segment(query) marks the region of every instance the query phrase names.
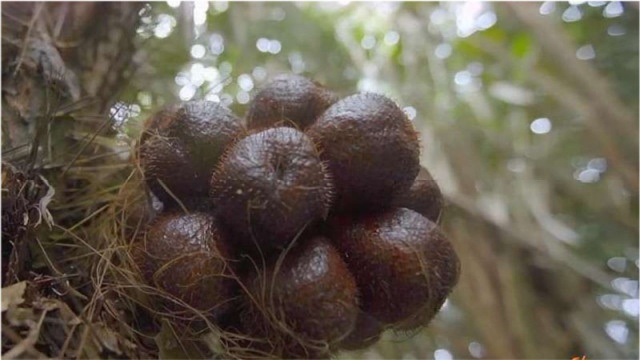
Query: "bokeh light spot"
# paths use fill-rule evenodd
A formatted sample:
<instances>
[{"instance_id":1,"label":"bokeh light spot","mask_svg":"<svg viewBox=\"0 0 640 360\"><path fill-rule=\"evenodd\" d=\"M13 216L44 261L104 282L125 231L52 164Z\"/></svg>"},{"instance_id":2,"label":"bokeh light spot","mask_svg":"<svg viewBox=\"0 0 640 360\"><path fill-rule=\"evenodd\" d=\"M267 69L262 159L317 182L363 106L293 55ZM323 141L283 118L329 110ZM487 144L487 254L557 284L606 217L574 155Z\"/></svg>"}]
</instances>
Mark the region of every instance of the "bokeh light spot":
<instances>
[{"instance_id":1,"label":"bokeh light spot","mask_svg":"<svg viewBox=\"0 0 640 360\"><path fill-rule=\"evenodd\" d=\"M444 59L448 58L451 54L452 52L452 48L450 44L446 43L442 43L442 44L437 45L435 49L435 55L440 59Z\"/></svg>"},{"instance_id":2,"label":"bokeh light spot","mask_svg":"<svg viewBox=\"0 0 640 360\"><path fill-rule=\"evenodd\" d=\"M487 11L479 16L476 20L476 25L478 29L483 30L489 29L491 27L496 24L497 20L497 18L496 14L492 11Z\"/></svg>"},{"instance_id":3,"label":"bokeh light spot","mask_svg":"<svg viewBox=\"0 0 640 360\"><path fill-rule=\"evenodd\" d=\"M574 179L580 182L585 183L595 183L599 181L600 179L600 172L596 170L587 168L577 170L574 174Z\"/></svg>"},{"instance_id":4,"label":"bokeh light spot","mask_svg":"<svg viewBox=\"0 0 640 360\"><path fill-rule=\"evenodd\" d=\"M629 330L625 322L620 320L613 320L605 323L605 331L609 337L619 344L625 344L627 341L629 333Z\"/></svg>"},{"instance_id":5,"label":"bokeh light spot","mask_svg":"<svg viewBox=\"0 0 640 360\"><path fill-rule=\"evenodd\" d=\"M603 16L610 18L617 17L622 15L624 11L623 5L618 1L613 1L608 4L603 11Z\"/></svg>"},{"instance_id":6,"label":"bokeh light spot","mask_svg":"<svg viewBox=\"0 0 640 360\"><path fill-rule=\"evenodd\" d=\"M573 6L569 6L563 13L562 16L562 20L566 22L574 22L578 21L583 18L582 17L582 11L576 6L571 5Z\"/></svg>"},{"instance_id":7,"label":"bokeh light spot","mask_svg":"<svg viewBox=\"0 0 640 360\"><path fill-rule=\"evenodd\" d=\"M549 118L539 118L530 123L530 129L533 133L538 134L545 134L551 131L552 127L552 124Z\"/></svg>"},{"instance_id":8,"label":"bokeh light spot","mask_svg":"<svg viewBox=\"0 0 640 360\"><path fill-rule=\"evenodd\" d=\"M479 343L475 341L469 343L468 348L470 354L475 358L481 358L485 356L485 350L483 346Z\"/></svg>"},{"instance_id":9,"label":"bokeh light spot","mask_svg":"<svg viewBox=\"0 0 640 360\"><path fill-rule=\"evenodd\" d=\"M224 12L228 9L229 5L228 6L228 1L213 1L212 4L213 4L213 8L215 12L220 13Z\"/></svg>"},{"instance_id":10,"label":"bokeh light spot","mask_svg":"<svg viewBox=\"0 0 640 360\"><path fill-rule=\"evenodd\" d=\"M288 58L291 68L292 72L299 74L304 72L306 68L306 64L302 56L299 52L293 52L289 54Z\"/></svg>"},{"instance_id":11,"label":"bokeh light spot","mask_svg":"<svg viewBox=\"0 0 640 360\"><path fill-rule=\"evenodd\" d=\"M252 71L252 77L258 81L262 81L265 80L267 76L267 72L265 68L263 67L257 66L259 67L255 67Z\"/></svg>"},{"instance_id":12,"label":"bokeh light spot","mask_svg":"<svg viewBox=\"0 0 640 360\"><path fill-rule=\"evenodd\" d=\"M206 48L202 45L200 44L196 44L192 46L190 52L191 56L196 59L200 59L203 58L206 52Z\"/></svg>"},{"instance_id":13,"label":"bokeh light spot","mask_svg":"<svg viewBox=\"0 0 640 360\"><path fill-rule=\"evenodd\" d=\"M194 25L199 26L203 25L206 23L207 17L207 13L209 6L209 2L207 1L196 1L194 2L193 13L193 19Z\"/></svg>"},{"instance_id":14,"label":"bokeh light spot","mask_svg":"<svg viewBox=\"0 0 640 360\"><path fill-rule=\"evenodd\" d=\"M374 36L370 35L366 35L362 38L361 43L361 45L364 49L369 50L374 48L376 44L376 40Z\"/></svg>"},{"instance_id":15,"label":"bokeh light spot","mask_svg":"<svg viewBox=\"0 0 640 360\"><path fill-rule=\"evenodd\" d=\"M408 106L408 107L403 108L403 110L406 115L408 119L412 121L415 120L417 114L417 110L413 107L412 106Z\"/></svg>"},{"instance_id":16,"label":"bokeh light spot","mask_svg":"<svg viewBox=\"0 0 640 360\"><path fill-rule=\"evenodd\" d=\"M607 30L608 35L613 36L621 36L627 33L626 32L626 31L623 26L622 26L618 24L612 24L614 25L610 25Z\"/></svg>"},{"instance_id":17,"label":"bokeh light spot","mask_svg":"<svg viewBox=\"0 0 640 360\"><path fill-rule=\"evenodd\" d=\"M596 302L602 307L606 309L617 311L621 310L623 300L622 296L615 294L607 294L596 297Z\"/></svg>"},{"instance_id":18,"label":"bokeh light spot","mask_svg":"<svg viewBox=\"0 0 640 360\"><path fill-rule=\"evenodd\" d=\"M448 350L444 349L439 349L434 352L434 359L437 360L453 360L453 356L452 355Z\"/></svg>"},{"instance_id":19,"label":"bokeh light spot","mask_svg":"<svg viewBox=\"0 0 640 360\"><path fill-rule=\"evenodd\" d=\"M625 277L620 277L611 281L612 287L617 290L629 296L635 297L638 296L639 285L637 280L633 280Z\"/></svg>"},{"instance_id":20,"label":"bokeh light spot","mask_svg":"<svg viewBox=\"0 0 640 360\"><path fill-rule=\"evenodd\" d=\"M470 72L466 70L464 70L456 73L454 77L454 82L458 85L463 86L468 85L470 84L472 80L472 76Z\"/></svg>"},{"instance_id":21,"label":"bokeh light spot","mask_svg":"<svg viewBox=\"0 0 640 360\"><path fill-rule=\"evenodd\" d=\"M187 84L180 89L179 94L180 99L184 101L188 101L192 99L193 98L195 94L197 89L194 85L190 84Z\"/></svg>"},{"instance_id":22,"label":"bokeh light spot","mask_svg":"<svg viewBox=\"0 0 640 360\"><path fill-rule=\"evenodd\" d=\"M282 47L281 42L277 40L270 40L269 43L268 48L268 52L272 54L277 54L281 51Z\"/></svg>"},{"instance_id":23,"label":"bokeh light spot","mask_svg":"<svg viewBox=\"0 0 640 360\"><path fill-rule=\"evenodd\" d=\"M269 51L269 47L270 43L269 39L263 38L259 38L256 43L256 46L259 51L264 53Z\"/></svg>"},{"instance_id":24,"label":"bokeh light spot","mask_svg":"<svg viewBox=\"0 0 640 360\"><path fill-rule=\"evenodd\" d=\"M250 101L250 97L248 93L245 91L238 91L238 92L236 95L236 99L239 104L246 104Z\"/></svg>"},{"instance_id":25,"label":"bokeh light spot","mask_svg":"<svg viewBox=\"0 0 640 360\"><path fill-rule=\"evenodd\" d=\"M400 39L400 35L395 31L390 31L385 34L384 41L385 44L390 46L394 45L398 43Z\"/></svg>"},{"instance_id":26,"label":"bokeh light spot","mask_svg":"<svg viewBox=\"0 0 640 360\"><path fill-rule=\"evenodd\" d=\"M168 6L172 8L178 8L180 6L181 2L181 0L168 0L167 3Z\"/></svg>"},{"instance_id":27,"label":"bokeh light spot","mask_svg":"<svg viewBox=\"0 0 640 360\"><path fill-rule=\"evenodd\" d=\"M158 38L166 38L172 33L173 29L176 25L176 20L173 16L166 14L159 14L157 24L154 29L154 36Z\"/></svg>"},{"instance_id":28,"label":"bokeh light spot","mask_svg":"<svg viewBox=\"0 0 640 360\"><path fill-rule=\"evenodd\" d=\"M579 48L576 52L576 57L580 60L590 60L595 58L596 56L595 50L591 44L587 44Z\"/></svg>"},{"instance_id":29,"label":"bokeh light spot","mask_svg":"<svg viewBox=\"0 0 640 360\"><path fill-rule=\"evenodd\" d=\"M224 51L224 38L219 34L215 33L210 36L209 41L209 46L211 53L215 55L219 55L223 53Z\"/></svg>"},{"instance_id":30,"label":"bokeh light spot","mask_svg":"<svg viewBox=\"0 0 640 360\"><path fill-rule=\"evenodd\" d=\"M622 308L625 313L630 316L634 317L638 317L640 314L640 303L639 299L635 298L636 299L625 299L622 304Z\"/></svg>"},{"instance_id":31,"label":"bokeh light spot","mask_svg":"<svg viewBox=\"0 0 640 360\"><path fill-rule=\"evenodd\" d=\"M238 84L240 88L246 92L248 92L252 90L254 86L254 85L253 81L250 75L246 74L242 74L238 76Z\"/></svg>"},{"instance_id":32,"label":"bokeh light spot","mask_svg":"<svg viewBox=\"0 0 640 360\"><path fill-rule=\"evenodd\" d=\"M546 1L540 6L539 11L539 13L542 15L548 15L554 12L556 8L556 4L555 1Z\"/></svg>"},{"instance_id":33,"label":"bokeh light spot","mask_svg":"<svg viewBox=\"0 0 640 360\"><path fill-rule=\"evenodd\" d=\"M608 258L607 265L608 267L613 270L621 273L625 271L627 266L627 259L624 257L613 257L609 259Z\"/></svg>"},{"instance_id":34,"label":"bokeh light spot","mask_svg":"<svg viewBox=\"0 0 640 360\"><path fill-rule=\"evenodd\" d=\"M607 169L607 160L604 158L594 158L588 161L587 168L595 170L601 173L605 172Z\"/></svg>"}]
</instances>

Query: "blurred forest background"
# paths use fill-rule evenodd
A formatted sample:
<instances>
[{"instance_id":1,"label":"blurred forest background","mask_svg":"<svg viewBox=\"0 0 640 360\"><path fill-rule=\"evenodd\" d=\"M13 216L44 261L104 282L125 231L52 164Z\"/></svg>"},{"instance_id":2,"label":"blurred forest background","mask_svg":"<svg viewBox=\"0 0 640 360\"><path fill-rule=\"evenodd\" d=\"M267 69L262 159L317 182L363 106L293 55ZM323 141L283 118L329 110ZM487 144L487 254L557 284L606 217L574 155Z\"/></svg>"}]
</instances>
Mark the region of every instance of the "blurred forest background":
<instances>
[{"instance_id":1,"label":"blurred forest background","mask_svg":"<svg viewBox=\"0 0 640 360\"><path fill-rule=\"evenodd\" d=\"M387 334L375 347L361 352L339 354L341 358L390 358L447 360L457 358L634 358L638 358L638 317L640 313L638 273L638 2L588 1L529 3L448 2L444 3L391 3L375 2L280 3L172 2L99 5L87 3L12 6L3 3L3 163L44 176L57 191L45 212L51 214L48 247L55 248L55 240L83 234L79 231L102 205L91 192L91 181L99 181L105 194L115 193L144 119L165 104L196 98L222 102L242 116L254 91L275 74L289 72L306 75L345 95L360 91L382 92L398 102L422 133L422 161L440 185L447 203L442 222L461 259L463 276L432 325L418 334ZM42 111L48 101L28 102L23 83L40 79L66 95L44 126L34 110ZM60 130L70 147L38 144L41 126ZM41 55L56 52L61 65L44 63L34 55L39 45ZM78 163L76 155L89 148L94 160ZM3 287L29 277L19 274L3 282ZM70 207L82 205L82 216L70 215ZM32 48L21 45L27 40L44 42ZM108 166L100 161L115 154ZM75 315L86 315L81 304ZM64 120L76 120L71 130ZM3 339L3 354L11 348ZM3 198L6 187L3 165Z\"/></svg>"}]
</instances>

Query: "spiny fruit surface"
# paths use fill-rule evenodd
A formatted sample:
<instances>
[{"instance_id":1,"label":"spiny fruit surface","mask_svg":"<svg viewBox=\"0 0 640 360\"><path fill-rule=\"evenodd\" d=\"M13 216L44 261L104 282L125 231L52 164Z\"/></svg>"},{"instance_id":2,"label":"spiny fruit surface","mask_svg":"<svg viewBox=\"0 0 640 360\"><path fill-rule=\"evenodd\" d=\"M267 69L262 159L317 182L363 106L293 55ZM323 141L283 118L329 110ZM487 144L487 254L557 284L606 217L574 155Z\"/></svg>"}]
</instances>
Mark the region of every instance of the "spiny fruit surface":
<instances>
[{"instance_id":1,"label":"spiny fruit surface","mask_svg":"<svg viewBox=\"0 0 640 360\"><path fill-rule=\"evenodd\" d=\"M304 77L296 75L279 75L263 87L256 95L250 105L247 115L248 128L255 129L269 127L274 125L295 127L302 130L311 125L322 112L338 99L337 97L321 85Z\"/></svg>"},{"instance_id":2,"label":"spiny fruit surface","mask_svg":"<svg viewBox=\"0 0 640 360\"><path fill-rule=\"evenodd\" d=\"M423 313L435 314L457 281L459 274L459 261L454 249L435 224L418 213L404 208L398 208L380 214L367 216L353 220L336 219L334 226L334 243L341 252L355 278L361 293L361 306L363 310L385 324L393 325Z\"/></svg>"},{"instance_id":3,"label":"spiny fruit surface","mask_svg":"<svg viewBox=\"0 0 640 360\"><path fill-rule=\"evenodd\" d=\"M304 357L319 351L314 347L329 346L335 344L348 335L354 327L359 312L356 283L343 260L327 238L315 237L296 245L290 252L286 254L283 260L267 266L266 270L260 269L249 274L245 283L253 300L248 300L247 310L243 315L243 322L259 334L264 334L275 346L280 345L285 356Z\"/></svg>"},{"instance_id":4,"label":"spiny fruit surface","mask_svg":"<svg viewBox=\"0 0 640 360\"><path fill-rule=\"evenodd\" d=\"M261 248L284 247L309 223L325 217L329 209L332 195L332 186L328 174L319 158L316 148L309 138L301 132L292 128L280 127L266 130L245 137L229 149L212 176L210 195L221 219L234 230L257 241Z\"/></svg>"},{"instance_id":5,"label":"spiny fruit surface","mask_svg":"<svg viewBox=\"0 0 640 360\"><path fill-rule=\"evenodd\" d=\"M229 257L229 251L225 237L219 229L214 216L204 213L193 212L189 214L174 213L162 215L150 224L146 233L133 247L133 256L146 282L170 294L198 310L206 312L216 318L223 315L229 308L236 288L237 282L231 278L230 265L227 261ZM178 312L180 308L171 301L167 301L169 311Z\"/></svg>"},{"instance_id":6,"label":"spiny fruit surface","mask_svg":"<svg viewBox=\"0 0 640 360\"><path fill-rule=\"evenodd\" d=\"M405 192L400 194L393 202L393 207L404 207L415 211L421 214L430 220L437 223L440 217L444 203L442 194L438 185L429 172L425 167L421 167L419 172L410 189Z\"/></svg>"},{"instance_id":7,"label":"spiny fruit surface","mask_svg":"<svg viewBox=\"0 0 640 360\"><path fill-rule=\"evenodd\" d=\"M368 209L387 206L396 195L409 189L419 170L419 142L413 126L404 113L393 101L382 95L370 93L361 93L344 98L328 108L308 130L307 134L319 145L322 159L327 161L336 189L336 205L339 210Z\"/></svg>"},{"instance_id":8,"label":"spiny fruit surface","mask_svg":"<svg viewBox=\"0 0 640 360\"><path fill-rule=\"evenodd\" d=\"M244 132L241 120L227 108L217 103L206 101L190 101L178 106L170 106L161 110L145 122L145 131L141 137L140 161L151 190L165 203L170 197L158 183L163 182L176 197L181 198L206 195L211 173L225 149Z\"/></svg>"}]
</instances>

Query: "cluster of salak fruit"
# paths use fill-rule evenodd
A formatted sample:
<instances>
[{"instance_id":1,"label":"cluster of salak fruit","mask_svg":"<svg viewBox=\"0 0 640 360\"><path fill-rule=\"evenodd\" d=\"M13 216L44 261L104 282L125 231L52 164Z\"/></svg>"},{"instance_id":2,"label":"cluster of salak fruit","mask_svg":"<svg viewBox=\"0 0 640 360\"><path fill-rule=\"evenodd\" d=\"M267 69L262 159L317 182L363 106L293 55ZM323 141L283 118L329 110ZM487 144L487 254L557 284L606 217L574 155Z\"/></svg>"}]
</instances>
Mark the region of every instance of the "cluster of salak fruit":
<instances>
[{"instance_id":1,"label":"cluster of salak fruit","mask_svg":"<svg viewBox=\"0 0 640 360\"><path fill-rule=\"evenodd\" d=\"M164 203L165 210L159 214L133 246L134 258L146 282L168 295L162 306L174 316L186 308L203 314L205 321L235 336L231 348L244 350L242 357L261 356L302 357L326 357L341 349L362 349L375 343L385 329L406 330L426 325L438 311L458 279L460 265L454 250L437 225L443 203L440 190L428 171L419 164L420 147L416 130L398 104L381 94L361 93L341 98L317 83L299 76L287 75L274 78L254 96L244 120L217 102L193 101L163 109L148 119L140 141L139 159L149 190Z\"/></svg>"}]
</instances>

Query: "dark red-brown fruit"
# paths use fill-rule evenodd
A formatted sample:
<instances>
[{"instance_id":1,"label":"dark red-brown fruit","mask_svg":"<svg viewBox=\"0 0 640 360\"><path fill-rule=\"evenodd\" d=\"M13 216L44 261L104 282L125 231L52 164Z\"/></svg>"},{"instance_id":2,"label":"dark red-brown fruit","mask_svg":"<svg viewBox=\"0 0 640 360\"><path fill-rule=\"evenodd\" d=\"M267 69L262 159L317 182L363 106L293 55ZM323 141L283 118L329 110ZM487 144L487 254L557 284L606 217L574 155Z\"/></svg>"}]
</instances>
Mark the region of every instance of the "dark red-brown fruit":
<instances>
[{"instance_id":1,"label":"dark red-brown fruit","mask_svg":"<svg viewBox=\"0 0 640 360\"><path fill-rule=\"evenodd\" d=\"M459 260L452 246L435 224L415 211L403 208L397 208L380 214L367 216L354 220L341 218L335 221L334 243L341 252L355 278L361 293L361 306L364 311L385 324L393 325L422 313L435 314L456 283L459 275Z\"/></svg>"},{"instance_id":2,"label":"dark red-brown fruit","mask_svg":"<svg viewBox=\"0 0 640 360\"><path fill-rule=\"evenodd\" d=\"M243 316L243 322L257 334L263 334L274 346L277 352L288 357L308 357L322 353L322 349L329 349L348 335L354 328L359 311L356 283L343 260L327 238L316 237L298 244L281 259L263 269L250 273L245 282L252 300L247 300L247 308Z\"/></svg>"},{"instance_id":3,"label":"dark red-brown fruit","mask_svg":"<svg viewBox=\"0 0 640 360\"><path fill-rule=\"evenodd\" d=\"M320 84L298 75L279 75L263 87L255 96L250 105L247 115L248 127L252 129L276 126L291 126L302 130L311 125L322 112L337 100L336 96Z\"/></svg>"},{"instance_id":4,"label":"dark red-brown fruit","mask_svg":"<svg viewBox=\"0 0 640 360\"><path fill-rule=\"evenodd\" d=\"M400 322L393 325L393 329L402 332L406 332L415 333L415 331L427 326L430 322L440 310L446 299L447 298L442 298L442 301L438 303L435 303L425 307L417 313Z\"/></svg>"},{"instance_id":5,"label":"dark red-brown fruit","mask_svg":"<svg viewBox=\"0 0 640 360\"><path fill-rule=\"evenodd\" d=\"M330 207L332 194L332 185L324 164L320 161L316 148L309 138L301 132L292 128L281 127L270 129L245 137L228 150L212 177L210 195L221 219L233 230L256 241L263 248L285 247L308 223L325 217Z\"/></svg>"},{"instance_id":6,"label":"dark red-brown fruit","mask_svg":"<svg viewBox=\"0 0 640 360\"><path fill-rule=\"evenodd\" d=\"M416 131L402 110L390 99L382 95L370 93L360 93L343 99L329 107L308 130L307 134L319 145L322 159L327 161L336 187L336 205L338 210L367 209L386 207L395 196L408 190L419 172L419 144Z\"/></svg>"},{"instance_id":7,"label":"dark red-brown fruit","mask_svg":"<svg viewBox=\"0 0 640 360\"><path fill-rule=\"evenodd\" d=\"M400 194L393 202L393 207L404 207L415 211L426 217L430 220L437 223L443 208L444 202L442 194L438 185L429 172L425 167L421 167L419 172L410 189L405 192Z\"/></svg>"},{"instance_id":8,"label":"dark red-brown fruit","mask_svg":"<svg viewBox=\"0 0 640 360\"><path fill-rule=\"evenodd\" d=\"M168 136L167 130L176 119L176 113L180 106L175 104L171 105L168 105L158 111L144 121L143 127L143 131L140 138L140 143L144 143L149 138L157 135Z\"/></svg>"},{"instance_id":9,"label":"dark red-brown fruit","mask_svg":"<svg viewBox=\"0 0 640 360\"><path fill-rule=\"evenodd\" d=\"M212 170L217 165L218 161L228 146L240 137L244 131L241 120L228 108L218 103L209 101L191 101L181 104L176 113L176 120L167 128L169 136L181 139L190 156L191 160L199 173L206 177L207 185Z\"/></svg>"},{"instance_id":10,"label":"dark red-brown fruit","mask_svg":"<svg viewBox=\"0 0 640 360\"><path fill-rule=\"evenodd\" d=\"M225 236L219 229L214 216L204 213L194 212L190 214L174 213L163 215L150 224L144 236L135 243L132 250L132 255L145 281L150 285L175 298L174 300L165 299L164 303L166 309L177 317L193 315L185 306L177 305L182 302L217 319L229 310L237 288L237 281L232 278L229 249Z\"/></svg>"},{"instance_id":11,"label":"dark red-brown fruit","mask_svg":"<svg viewBox=\"0 0 640 360\"><path fill-rule=\"evenodd\" d=\"M148 138L140 147L140 164L144 172L146 182L152 192L157 196L159 200L166 204L170 204L174 203L176 199L180 200L199 195L204 192L206 194L206 184L193 166L185 149L181 143L175 139L158 136L154 136Z\"/></svg>"},{"instance_id":12,"label":"dark red-brown fruit","mask_svg":"<svg viewBox=\"0 0 640 360\"><path fill-rule=\"evenodd\" d=\"M375 344L379 340L384 328L380 322L367 313L362 312L359 315L353 331L344 339L340 343L339 348L346 350L358 350L367 348Z\"/></svg>"},{"instance_id":13,"label":"dark red-brown fruit","mask_svg":"<svg viewBox=\"0 0 640 360\"><path fill-rule=\"evenodd\" d=\"M206 101L191 101L178 105L168 106L155 114L145 122L145 130L141 138L140 161L149 185L154 193L164 202L171 198L164 190L158 187L158 181L164 182L175 196L181 199L193 196L206 196L211 173L223 152L244 132L241 120L227 108L217 103ZM175 162L179 159L182 164L177 168Z\"/></svg>"}]
</instances>

